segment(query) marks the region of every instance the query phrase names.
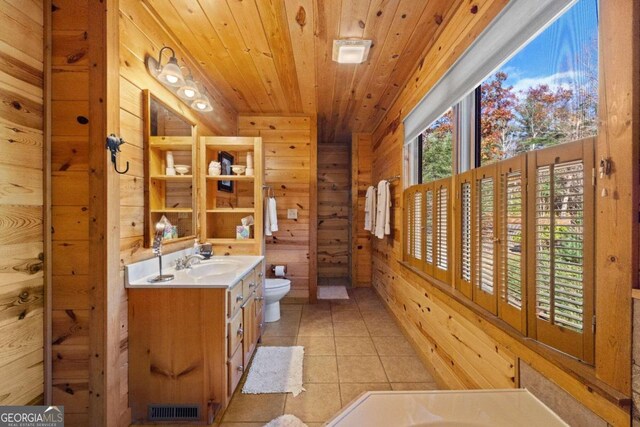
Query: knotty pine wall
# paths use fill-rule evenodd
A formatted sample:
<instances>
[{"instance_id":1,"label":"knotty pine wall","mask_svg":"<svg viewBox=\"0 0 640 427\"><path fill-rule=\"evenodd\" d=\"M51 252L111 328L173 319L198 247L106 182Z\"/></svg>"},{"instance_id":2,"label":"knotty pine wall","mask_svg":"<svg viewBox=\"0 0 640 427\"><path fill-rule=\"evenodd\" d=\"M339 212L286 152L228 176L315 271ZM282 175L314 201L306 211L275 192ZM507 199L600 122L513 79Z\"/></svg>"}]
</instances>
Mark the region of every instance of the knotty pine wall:
<instances>
[{"instance_id":1,"label":"knotty pine wall","mask_svg":"<svg viewBox=\"0 0 640 427\"><path fill-rule=\"evenodd\" d=\"M273 237L266 237L266 269L269 276L271 266L286 264L288 269L287 278L291 279L292 284L288 298L305 299L310 298L310 290L315 293L315 262L310 259L315 257L315 242L311 227L315 227L314 185L316 180L315 169L317 141L315 118L307 116L242 116L238 120L238 134L244 136L262 136L265 159L265 184L273 187L277 202L279 232L274 232ZM298 220L287 220L287 209L298 209ZM314 217L314 225L309 221Z\"/></svg>"},{"instance_id":2,"label":"knotty pine wall","mask_svg":"<svg viewBox=\"0 0 640 427\"><path fill-rule=\"evenodd\" d=\"M89 359L90 347L89 324L90 311L89 248L89 179L88 168L89 146L89 49L88 0L57 0L52 12L52 58L51 87L52 129L51 143L52 195L52 359L53 403L65 406L65 420L68 425L87 425L89 406Z\"/></svg>"},{"instance_id":3,"label":"knotty pine wall","mask_svg":"<svg viewBox=\"0 0 640 427\"><path fill-rule=\"evenodd\" d=\"M43 347L44 343L44 281L42 256L44 251L43 206L44 201L43 180L43 92L44 82L43 63L44 59L43 2L37 0L26 3L15 0L0 3L0 154L0 258L0 405L22 405L42 402L44 389Z\"/></svg>"},{"instance_id":4,"label":"knotty pine wall","mask_svg":"<svg viewBox=\"0 0 640 427\"><path fill-rule=\"evenodd\" d=\"M351 190L351 168L350 155L351 147L349 143L337 143L319 142L318 147L318 217L317 225L318 235L317 243L318 247L318 284L323 285L348 285L351 280L350 252L351 248L351 228L350 224L351 212L350 194Z\"/></svg>"},{"instance_id":5,"label":"knotty pine wall","mask_svg":"<svg viewBox=\"0 0 640 427\"><path fill-rule=\"evenodd\" d=\"M372 149L371 145L372 135L359 133L353 135L351 147L352 177L351 190L352 219L351 224L351 275L351 284L355 287L370 287L372 274L372 259L371 255L372 241L375 237L370 232L364 230L366 192L369 186L377 184L372 182Z\"/></svg>"},{"instance_id":6,"label":"knotty pine wall","mask_svg":"<svg viewBox=\"0 0 640 427\"><path fill-rule=\"evenodd\" d=\"M197 125L197 135L235 135L237 127L236 114L216 93L214 88L208 87L216 111L205 115L198 115L152 77L145 67L145 55L153 55L156 59L160 48L165 45L173 47L181 64L193 64L194 60L178 49L179 43L174 36L159 25L142 3L136 0L119 0L120 20L119 24L120 38L120 127L121 135L127 143L122 147L121 162L130 161L130 171L120 177L120 250L122 273L126 264L153 257L151 249L144 247L143 237L144 231L144 203L143 130L144 126L142 90L149 89L156 98ZM122 288L120 317L121 329L121 381L122 399L120 407L124 415L121 424L127 426L131 419L126 419L128 402L128 387L127 383L128 367L127 342L128 337L127 316L127 294ZM167 253L192 246L193 241L166 245L163 252ZM195 78L205 84L206 80L192 67Z\"/></svg>"},{"instance_id":7,"label":"knotty pine wall","mask_svg":"<svg viewBox=\"0 0 640 427\"><path fill-rule=\"evenodd\" d=\"M402 266L402 185L397 183L391 187L392 203L392 234L383 240L373 239L372 249L373 285L400 323L423 359L431 366L435 377L441 385L454 389L491 388L508 388L518 386L518 365L525 362L567 392L590 410L613 425L629 425L629 411L596 392L584 383L580 373L572 374L555 362L517 341L501 329L489 323L419 276ZM372 181L376 182L384 177L402 174L403 132L402 120L455 61L459 56L507 2L506 0L473 1L473 8L464 1L451 15L447 16L433 48L426 52L401 93L373 134L372 145ZM604 357L596 361L595 374L601 370L618 370L618 365L605 367L606 353L601 353ZM625 365L621 360L619 367L624 373Z\"/></svg>"}]
</instances>

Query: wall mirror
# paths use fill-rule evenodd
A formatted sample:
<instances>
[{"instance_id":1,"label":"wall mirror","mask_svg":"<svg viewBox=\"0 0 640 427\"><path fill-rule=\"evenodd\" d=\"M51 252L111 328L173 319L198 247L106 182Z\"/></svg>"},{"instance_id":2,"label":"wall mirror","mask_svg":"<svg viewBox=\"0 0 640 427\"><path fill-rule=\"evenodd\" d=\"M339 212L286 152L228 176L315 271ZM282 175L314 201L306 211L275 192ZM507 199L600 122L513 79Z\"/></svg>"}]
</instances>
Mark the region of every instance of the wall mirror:
<instances>
[{"instance_id":1,"label":"wall mirror","mask_svg":"<svg viewBox=\"0 0 640 427\"><path fill-rule=\"evenodd\" d=\"M195 238L197 234L196 187L197 166L196 155L196 125L182 115L166 105L147 90L143 91L145 127L144 131L145 175L145 247L151 246L154 237L156 224L160 221L165 223L164 244L168 244Z\"/></svg>"}]
</instances>

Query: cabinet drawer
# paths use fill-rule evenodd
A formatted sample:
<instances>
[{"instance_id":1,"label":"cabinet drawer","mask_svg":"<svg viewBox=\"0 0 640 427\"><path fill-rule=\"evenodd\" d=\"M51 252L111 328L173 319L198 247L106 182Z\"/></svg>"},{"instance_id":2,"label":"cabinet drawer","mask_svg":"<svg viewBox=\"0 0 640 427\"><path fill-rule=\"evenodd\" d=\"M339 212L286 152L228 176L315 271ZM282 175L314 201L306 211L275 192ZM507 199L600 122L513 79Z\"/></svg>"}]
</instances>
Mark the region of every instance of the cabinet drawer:
<instances>
[{"instance_id":1,"label":"cabinet drawer","mask_svg":"<svg viewBox=\"0 0 640 427\"><path fill-rule=\"evenodd\" d=\"M235 315L233 319L228 324L228 329L227 333L228 341L228 356L231 357L235 352L242 341L244 334L244 325L242 312L238 311Z\"/></svg>"},{"instance_id":2,"label":"cabinet drawer","mask_svg":"<svg viewBox=\"0 0 640 427\"><path fill-rule=\"evenodd\" d=\"M256 270L254 269L243 278L243 296L245 301L247 301L256 288L257 284L256 277Z\"/></svg>"},{"instance_id":3,"label":"cabinet drawer","mask_svg":"<svg viewBox=\"0 0 640 427\"><path fill-rule=\"evenodd\" d=\"M241 345L235 352L228 362L228 370L229 396L232 395L240 380L242 376L244 371L243 360L243 349Z\"/></svg>"},{"instance_id":4,"label":"cabinet drawer","mask_svg":"<svg viewBox=\"0 0 640 427\"><path fill-rule=\"evenodd\" d=\"M230 319L233 316L242 305L244 300L243 291L243 284L240 280L233 288L228 291L228 308L227 315Z\"/></svg>"}]
</instances>

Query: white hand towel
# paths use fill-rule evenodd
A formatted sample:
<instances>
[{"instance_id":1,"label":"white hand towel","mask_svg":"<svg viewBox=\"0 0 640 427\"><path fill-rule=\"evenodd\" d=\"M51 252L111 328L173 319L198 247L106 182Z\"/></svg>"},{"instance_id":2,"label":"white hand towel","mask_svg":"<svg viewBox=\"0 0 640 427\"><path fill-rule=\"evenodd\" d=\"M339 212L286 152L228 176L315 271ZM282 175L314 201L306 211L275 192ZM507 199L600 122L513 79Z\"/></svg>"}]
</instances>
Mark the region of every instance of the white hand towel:
<instances>
[{"instance_id":1,"label":"white hand towel","mask_svg":"<svg viewBox=\"0 0 640 427\"><path fill-rule=\"evenodd\" d=\"M365 208L365 219L364 230L371 231L372 235L375 231L375 227L376 209L377 209L376 202L376 190L374 186L369 186L366 193Z\"/></svg>"},{"instance_id":2,"label":"white hand towel","mask_svg":"<svg viewBox=\"0 0 640 427\"><path fill-rule=\"evenodd\" d=\"M269 219L271 232L275 232L278 231L277 208L276 204L276 200L274 197L270 197L268 203Z\"/></svg>"},{"instance_id":3,"label":"white hand towel","mask_svg":"<svg viewBox=\"0 0 640 427\"><path fill-rule=\"evenodd\" d=\"M269 206L269 198L268 197L264 199L264 228L265 236L272 236L270 219Z\"/></svg>"},{"instance_id":4,"label":"white hand towel","mask_svg":"<svg viewBox=\"0 0 640 427\"><path fill-rule=\"evenodd\" d=\"M389 186L389 182L383 180L378 183L377 192L377 203L375 227L375 236L381 239L390 234L390 209L391 203Z\"/></svg>"}]
</instances>

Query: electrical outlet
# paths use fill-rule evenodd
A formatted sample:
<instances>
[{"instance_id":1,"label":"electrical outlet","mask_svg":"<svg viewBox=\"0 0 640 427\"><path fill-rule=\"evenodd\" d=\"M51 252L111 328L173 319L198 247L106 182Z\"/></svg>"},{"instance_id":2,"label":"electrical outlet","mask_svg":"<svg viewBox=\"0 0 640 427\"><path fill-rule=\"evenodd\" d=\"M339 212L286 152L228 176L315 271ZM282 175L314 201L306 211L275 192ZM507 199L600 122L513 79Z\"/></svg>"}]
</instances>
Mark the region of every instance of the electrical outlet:
<instances>
[{"instance_id":1,"label":"electrical outlet","mask_svg":"<svg viewBox=\"0 0 640 427\"><path fill-rule=\"evenodd\" d=\"M297 219L298 217L298 210L296 209L288 209L287 212L287 218L290 219Z\"/></svg>"}]
</instances>

